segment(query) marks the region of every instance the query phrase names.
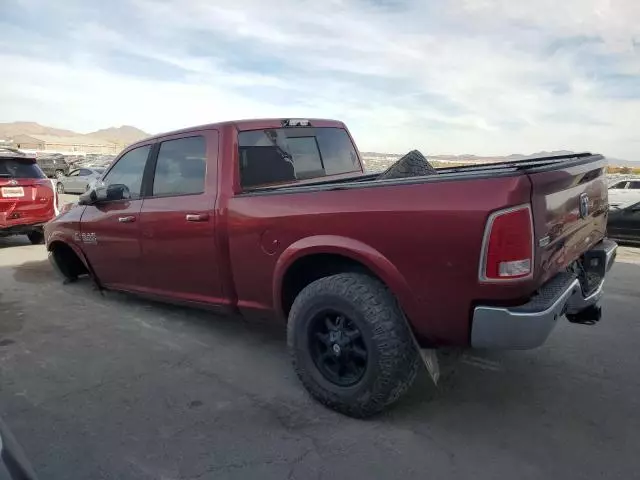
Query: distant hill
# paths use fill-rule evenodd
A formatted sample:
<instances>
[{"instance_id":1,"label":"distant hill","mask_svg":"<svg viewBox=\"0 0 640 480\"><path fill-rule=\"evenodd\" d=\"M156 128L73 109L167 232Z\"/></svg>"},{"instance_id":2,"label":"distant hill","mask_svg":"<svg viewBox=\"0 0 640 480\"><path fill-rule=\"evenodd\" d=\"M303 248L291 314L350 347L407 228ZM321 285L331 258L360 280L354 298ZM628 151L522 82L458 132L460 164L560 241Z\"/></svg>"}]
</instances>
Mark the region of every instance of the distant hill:
<instances>
[{"instance_id":1,"label":"distant hill","mask_svg":"<svg viewBox=\"0 0 640 480\"><path fill-rule=\"evenodd\" d=\"M640 167L640 161L636 161L620 159L611 157L607 157L607 158L609 165L614 166L625 166L637 168Z\"/></svg>"},{"instance_id":2,"label":"distant hill","mask_svg":"<svg viewBox=\"0 0 640 480\"><path fill-rule=\"evenodd\" d=\"M112 127L89 133L86 135L93 137L101 138L114 143L123 144L129 144L140 140L150 136L151 135L133 126L124 125L119 127Z\"/></svg>"},{"instance_id":3,"label":"distant hill","mask_svg":"<svg viewBox=\"0 0 640 480\"><path fill-rule=\"evenodd\" d=\"M150 136L151 135L133 126L124 126L108 128L85 134L63 129L41 125L35 122L12 122L10 123L0 123L0 139L10 139L17 135L44 135L62 137L85 137L99 138L106 141L122 145L126 145Z\"/></svg>"},{"instance_id":4,"label":"distant hill","mask_svg":"<svg viewBox=\"0 0 640 480\"><path fill-rule=\"evenodd\" d=\"M42 135L65 136L76 136L78 133L68 130L45 126L39 124L35 122L21 121L16 122L6 123L0 123L0 139L9 139L16 135L26 134L27 135Z\"/></svg>"}]
</instances>

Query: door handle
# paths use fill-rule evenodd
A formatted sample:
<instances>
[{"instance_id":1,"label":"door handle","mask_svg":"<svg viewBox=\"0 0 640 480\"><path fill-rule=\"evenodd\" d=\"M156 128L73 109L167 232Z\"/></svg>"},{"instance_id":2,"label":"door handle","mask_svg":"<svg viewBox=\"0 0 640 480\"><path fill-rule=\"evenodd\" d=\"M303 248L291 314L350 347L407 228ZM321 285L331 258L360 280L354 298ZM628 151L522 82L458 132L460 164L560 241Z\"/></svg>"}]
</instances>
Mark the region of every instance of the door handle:
<instances>
[{"instance_id":1,"label":"door handle","mask_svg":"<svg viewBox=\"0 0 640 480\"><path fill-rule=\"evenodd\" d=\"M210 215L206 214L187 214L185 218L186 218L187 221L192 222L203 222L208 221Z\"/></svg>"},{"instance_id":2,"label":"door handle","mask_svg":"<svg viewBox=\"0 0 640 480\"><path fill-rule=\"evenodd\" d=\"M131 223L135 222L136 219L135 216L126 216L122 217L119 217L118 220L121 223Z\"/></svg>"}]
</instances>

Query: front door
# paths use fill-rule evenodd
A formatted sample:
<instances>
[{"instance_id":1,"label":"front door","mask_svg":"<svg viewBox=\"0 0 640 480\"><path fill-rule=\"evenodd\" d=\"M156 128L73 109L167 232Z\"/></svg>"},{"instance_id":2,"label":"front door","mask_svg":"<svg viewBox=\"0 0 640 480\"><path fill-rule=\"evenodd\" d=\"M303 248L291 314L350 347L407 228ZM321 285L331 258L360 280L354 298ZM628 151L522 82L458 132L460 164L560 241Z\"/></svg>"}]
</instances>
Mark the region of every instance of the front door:
<instances>
[{"instance_id":1,"label":"front door","mask_svg":"<svg viewBox=\"0 0 640 480\"><path fill-rule=\"evenodd\" d=\"M217 151L217 131L204 131L183 136L168 137L159 144L156 158L151 160L149 170L153 172L153 180L144 199L140 216L143 273L145 286L150 293L181 300L221 305L226 304L220 279L215 218Z\"/></svg>"},{"instance_id":2,"label":"front door","mask_svg":"<svg viewBox=\"0 0 640 480\"><path fill-rule=\"evenodd\" d=\"M91 266L102 284L111 288L130 290L135 290L139 285L141 276L140 271L141 250L140 243L140 211L142 206L141 189L145 166L152 146L146 145L128 151L118 159L106 174L103 181L105 185L122 184L128 188L130 195L129 199L103 202L86 207L81 219L80 241Z\"/></svg>"}]
</instances>

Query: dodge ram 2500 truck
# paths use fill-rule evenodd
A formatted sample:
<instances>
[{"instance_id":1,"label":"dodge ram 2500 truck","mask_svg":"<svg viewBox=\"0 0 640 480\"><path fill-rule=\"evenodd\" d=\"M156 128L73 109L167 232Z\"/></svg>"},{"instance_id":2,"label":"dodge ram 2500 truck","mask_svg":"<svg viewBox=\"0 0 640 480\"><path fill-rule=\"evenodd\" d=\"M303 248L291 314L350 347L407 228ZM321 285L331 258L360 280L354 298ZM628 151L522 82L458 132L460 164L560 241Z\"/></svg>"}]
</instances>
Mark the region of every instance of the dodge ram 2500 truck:
<instances>
[{"instance_id":1,"label":"dodge ram 2500 truck","mask_svg":"<svg viewBox=\"0 0 640 480\"><path fill-rule=\"evenodd\" d=\"M235 314L270 316L286 321L289 347L297 375L311 394L322 403L345 414L362 417L375 413L399 399L411 384L421 363L418 347L434 348L447 346L526 350L541 345L564 314L574 323L590 324L600 319L599 301L606 272L613 262L617 245L605 238L608 208L603 156L579 154L483 165L438 169L435 175L388 179L364 172L360 156L344 123L326 120L271 119L231 122L195 127L147 138L126 148L106 172L101 183L45 227L46 243L53 266L69 282L86 273L102 288L131 292L174 302L204 306Z\"/></svg>"}]
</instances>

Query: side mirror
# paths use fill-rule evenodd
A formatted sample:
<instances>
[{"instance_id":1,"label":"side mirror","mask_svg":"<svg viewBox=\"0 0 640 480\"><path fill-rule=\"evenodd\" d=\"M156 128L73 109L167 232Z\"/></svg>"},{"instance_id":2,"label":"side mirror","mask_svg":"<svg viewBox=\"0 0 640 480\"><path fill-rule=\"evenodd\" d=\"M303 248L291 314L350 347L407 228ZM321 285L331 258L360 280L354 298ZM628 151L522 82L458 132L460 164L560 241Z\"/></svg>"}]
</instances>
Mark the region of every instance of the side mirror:
<instances>
[{"instance_id":1,"label":"side mirror","mask_svg":"<svg viewBox=\"0 0 640 480\"><path fill-rule=\"evenodd\" d=\"M106 186L104 184L100 184L80 196L78 202L79 205L92 205L110 201L129 200L131 197L129 188L123 184L113 184Z\"/></svg>"}]
</instances>

